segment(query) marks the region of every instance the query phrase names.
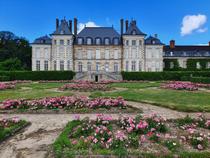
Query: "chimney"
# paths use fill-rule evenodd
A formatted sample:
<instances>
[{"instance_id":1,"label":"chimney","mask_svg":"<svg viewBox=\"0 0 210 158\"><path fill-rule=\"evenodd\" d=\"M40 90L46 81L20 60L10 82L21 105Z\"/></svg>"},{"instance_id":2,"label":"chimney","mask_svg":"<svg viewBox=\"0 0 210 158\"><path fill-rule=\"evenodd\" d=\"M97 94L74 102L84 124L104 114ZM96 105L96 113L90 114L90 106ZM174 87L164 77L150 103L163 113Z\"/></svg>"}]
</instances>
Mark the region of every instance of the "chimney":
<instances>
[{"instance_id":1,"label":"chimney","mask_svg":"<svg viewBox=\"0 0 210 158\"><path fill-rule=\"evenodd\" d=\"M56 18L56 31L58 29L59 25L59 20L60 19Z\"/></svg>"},{"instance_id":2,"label":"chimney","mask_svg":"<svg viewBox=\"0 0 210 158\"><path fill-rule=\"evenodd\" d=\"M126 28L126 32L128 29L128 20L126 20L125 22Z\"/></svg>"},{"instance_id":3,"label":"chimney","mask_svg":"<svg viewBox=\"0 0 210 158\"><path fill-rule=\"evenodd\" d=\"M76 37L77 33L77 20L78 19L74 18L74 34Z\"/></svg>"},{"instance_id":4,"label":"chimney","mask_svg":"<svg viewBox=\"0 0 210 158\"><path fill-rule=\"evenodd\" d=\"M170 48L173 48L171 49L175 48L175 40L171 40L170 43Z\"/></svg>"},{"instance_id":5,"label":"chimney","mask_svg":"<svg viewBox=\"0 0 210 158\"><path fill-rule=\"evenodd\" d=\"M123 35L124 31L124 20L122 19L120 20L121 26L121 35Z\"/></svg>"},{"instance_id":6,"label":"chimney","mask_svg":"<svg viewBox=\"0 0 210 158\"><path fill-rule=\"evenodd\" d=\"M154 34L154 37L157 38L158 38L158 34Z\"/></svg>"},{"instance_id":7,"label":"chimney","mask_svg":"<svg viewBox=\"0 0 210 158\"><path fill-rule=\"evenodd\" d=\"M72 31L72 20L69 20L69 29L71 33Z\"/></svg>"}]
</instances>

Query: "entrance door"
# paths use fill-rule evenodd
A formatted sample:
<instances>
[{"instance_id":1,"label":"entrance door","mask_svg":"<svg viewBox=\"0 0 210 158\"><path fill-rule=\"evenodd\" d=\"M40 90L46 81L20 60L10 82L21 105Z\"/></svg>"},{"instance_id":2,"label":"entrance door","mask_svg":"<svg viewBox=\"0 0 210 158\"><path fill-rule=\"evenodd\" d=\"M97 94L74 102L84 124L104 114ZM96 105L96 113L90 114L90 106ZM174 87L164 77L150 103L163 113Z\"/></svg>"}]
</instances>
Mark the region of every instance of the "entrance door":
<instances>
[{"instance_id":1,"label":"entrance door","mask_svg":"<svg viewBox=\"0 0 210 158\"><path fill-rule=\"evenodd\" d=\"M98 82L98 75L95 75L95 82Z\"/></svg>"}]
</instances>

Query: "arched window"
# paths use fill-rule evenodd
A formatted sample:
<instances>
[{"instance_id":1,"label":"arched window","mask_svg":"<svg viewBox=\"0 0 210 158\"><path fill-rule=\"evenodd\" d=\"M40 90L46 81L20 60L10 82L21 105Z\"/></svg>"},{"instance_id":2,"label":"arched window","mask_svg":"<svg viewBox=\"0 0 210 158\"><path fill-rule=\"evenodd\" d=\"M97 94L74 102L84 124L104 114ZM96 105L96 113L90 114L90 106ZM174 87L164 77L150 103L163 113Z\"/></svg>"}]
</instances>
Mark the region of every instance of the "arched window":
<instances>
[{"instance_id":1,"label":"arched window","mask_svg":"<svg viewBox=\"0 0 210 158\"><path fill-rule=\"evenodd\" d=\"M78 44L81 45L83 43L83 39L82 38L78 38Z\"/></svg>"},{"instance_id":2,"label":"arched window","mask_svg":"<svg viewBox=\"0 0 210 158\"><path fill-rule=\"evenodd\" d=\"M105 38L105 45L109 45L110 43L110 42L109 38Z\"/></svg>"},{"instance_id":3,"label":"arched window","mask_svg":"<svg viewBox=\"0 0 210 158\"><path fill-rule=\"evenodd\" d=\"M119 39L118 38L114 38L114 45L118 45L119 43Z\"/></svg>"},{"instance_id":4,"label":"arched window","mask_svg":"<svg viewBox=\"0 0 210 158\"><path fill-rule=\"evenodd\" d=\"M87 65L87 71L91 71L91 62L88 62Z\"/></svg>"},{"instance_id":5,"label":"arched window","mask_svg":"<svg viewBox=\"0 0 210 158\"><path fill-rule=\"evenodd\" d=\"M91 45L92 43L92 39L91 38L87 38L87 45Z\"/></svg>"},{"instance_id":6,"label":"arched window","mask_svg":"<svg viewBox=\"0 0 210 158\"><path fill-rule=\"evenodd\" d=\"M101 43L101 39L100 38L96 38L96 45L100 45Z\"/></svg>"},{"instance_id":7,"label":"arched window","mask_svg":"<svg viewBox=\"0 0 210 158\"><path fill-rule=\"evenodd\" d=\"M100 71L100 63L98 61L96 64L96 71Z\"/></svg>"}]
</instances>

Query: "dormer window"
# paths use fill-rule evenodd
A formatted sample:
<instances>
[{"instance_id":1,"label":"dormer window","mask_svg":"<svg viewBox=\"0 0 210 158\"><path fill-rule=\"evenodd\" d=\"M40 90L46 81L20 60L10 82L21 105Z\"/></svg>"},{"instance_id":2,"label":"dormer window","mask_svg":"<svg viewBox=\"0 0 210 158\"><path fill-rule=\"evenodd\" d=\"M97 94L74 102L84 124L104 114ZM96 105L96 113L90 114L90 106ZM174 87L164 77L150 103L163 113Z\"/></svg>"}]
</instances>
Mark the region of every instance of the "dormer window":
<instances>
[{"instance_id":1,"label":"dormer window","mask_svg":"<svg viewBox=\"0 0 210 158\"><path fill-rule=\"evenodd\" d=\"M136 35L136 30L133 30L132 33L132 35Z\"/></svg>"},{"instance_id":2,"label":"dormer window","mask_svg":"<svg viewBox=\"0 0 210 158\"><path fill-rule=\"evenodd\" d=\"M105 45L109 45L110 43L110 41L107 37L105 40Z\"/></svg>"},{"instance_id":3,"label":"dormer window","mask_svg":"<svg viewBox=\"0 0 210 158\"><path fill-rule=\"evenodd\" d=\"M82 43L82 38L78 38L78 44L81 45Z\"/></svg>"},{"instance_id":4,"label":"dormer window","mask_svg":"<svg viewBox=\"0 0 210 158\"><path fill-rule=\"evenodd\" d=\"M173 56L173 52L170 52L170 56Z\"/></svg>"},{"instance_id":5,"label":"dormer window","mask_svg":"<svg viewBox=\"0 0 210 158\"><path fill-rule=\"evenodd\" d=\"M92 43L92 42L91 38L87 38L87 45L91 45Z\"/></svg>"},{"instance_id":6,"label":"dormer window","mask_svg":"<svg viewBox=\"0 0 210 158\"><path fill-rule=\"evenodd\" d=\"M100 38L96 38L96 45L100 45L101 43L101 39Z\"/></svg>"},{"instance_id":7,"label":"dormer window","mask_svg":"<svg viewBox=\"0 0 210 158\"><path fill-rule=\"evenodd\" d=\"M64 31L62 29L60 33L63 34L64 34Z\"/></svg>"},{"instance_id":8,"label":"dormer window","mask_svg":"<svg viewBox=\"0 0 210 158\"><path fill-rule=\"evenodd\" d=\"M114 45L118 45L119 43L119 39L118 38L114 38Z\"/></svg>"},{"instance_id":9,"label":"dormer window","mask_svg":"<svg viewBox=\"0 0 210 158\"><path fill-rule=\"evenodd\" d=\"M156 44L155 40L152 40L152 44Z\"/></svg>"}]
</instances>

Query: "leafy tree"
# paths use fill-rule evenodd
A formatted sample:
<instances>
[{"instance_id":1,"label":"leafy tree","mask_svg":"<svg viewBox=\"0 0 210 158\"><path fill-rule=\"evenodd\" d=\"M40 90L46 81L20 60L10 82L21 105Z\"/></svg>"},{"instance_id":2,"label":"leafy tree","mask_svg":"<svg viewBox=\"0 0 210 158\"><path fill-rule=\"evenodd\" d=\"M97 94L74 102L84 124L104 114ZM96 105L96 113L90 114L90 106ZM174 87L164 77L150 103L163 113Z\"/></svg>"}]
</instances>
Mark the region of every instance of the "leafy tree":
<instances>
[{"instance_id":1,"label":"leafy tree","mask_svg":"<svg viewBox=\"0 0 210 158\"><path fill-rule=\"evenodd\" d=\"M0 70L9 71L19 70L23 70L21 62L18 58L12 58L8 59L2 62L0 62Z\"/></svg>"}]
</instances>

